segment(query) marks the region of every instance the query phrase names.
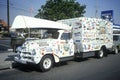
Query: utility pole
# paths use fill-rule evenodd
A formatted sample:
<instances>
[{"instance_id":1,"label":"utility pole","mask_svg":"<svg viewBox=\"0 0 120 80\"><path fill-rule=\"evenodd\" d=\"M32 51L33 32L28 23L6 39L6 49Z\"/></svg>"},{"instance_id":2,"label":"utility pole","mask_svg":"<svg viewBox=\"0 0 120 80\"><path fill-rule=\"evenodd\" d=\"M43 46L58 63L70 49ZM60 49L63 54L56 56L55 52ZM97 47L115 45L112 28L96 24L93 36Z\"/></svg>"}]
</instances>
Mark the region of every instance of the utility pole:
<instances>
[{"instance_id":1,"label":"utility pole","mask_svg":"<svg viewBox=\"0 0 120 80\"><path fill-rule=\"evenodd\" d=\"M8 31L9 33L9 22L10 24L9 15L9 0L7 0L7 21Z\"/></svg>"}]
</instances>

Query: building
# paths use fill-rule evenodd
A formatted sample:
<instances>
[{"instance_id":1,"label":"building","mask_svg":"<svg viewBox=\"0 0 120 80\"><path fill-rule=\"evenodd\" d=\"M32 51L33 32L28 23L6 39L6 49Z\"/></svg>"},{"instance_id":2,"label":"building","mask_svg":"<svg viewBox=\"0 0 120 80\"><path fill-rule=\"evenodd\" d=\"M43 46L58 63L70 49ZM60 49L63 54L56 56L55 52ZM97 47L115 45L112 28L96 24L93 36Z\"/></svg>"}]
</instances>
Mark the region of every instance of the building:
<instances>
[{"instance_id":1,"label":"building","mask_svg":"<svg viewBox=\"0 0 120 80\"><path fill-rule=\"evenodd\" d=\"M4 20L0 19L0 31L8 31L8 27L6 22Z\"/></svg>"}]
</instances>

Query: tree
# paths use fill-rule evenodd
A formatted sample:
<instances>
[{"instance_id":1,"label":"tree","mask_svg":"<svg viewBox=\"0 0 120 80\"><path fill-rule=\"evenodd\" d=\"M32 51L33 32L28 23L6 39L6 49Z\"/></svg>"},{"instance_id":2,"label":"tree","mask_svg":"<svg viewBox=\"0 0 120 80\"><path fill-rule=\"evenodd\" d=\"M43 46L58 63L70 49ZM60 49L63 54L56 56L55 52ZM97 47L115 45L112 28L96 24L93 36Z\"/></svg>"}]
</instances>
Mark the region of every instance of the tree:
<instances>
[{"instance_id":1,"label":"tree","mask_svg":"<svg viewBox=\"0 0 120 80\"><path fill-rule=\"evenodd\" d=\"M45 5L43 5L42 4L41 9L37 10L40 12L36 15L35 16L35 17L44 18L45 19L57 21L56 20L66 19L78 17L84 16L83 15L85 12L86 5L80 5L80 3L79 3L74 0L47 0Z\"/></svg>"}]
</instances>

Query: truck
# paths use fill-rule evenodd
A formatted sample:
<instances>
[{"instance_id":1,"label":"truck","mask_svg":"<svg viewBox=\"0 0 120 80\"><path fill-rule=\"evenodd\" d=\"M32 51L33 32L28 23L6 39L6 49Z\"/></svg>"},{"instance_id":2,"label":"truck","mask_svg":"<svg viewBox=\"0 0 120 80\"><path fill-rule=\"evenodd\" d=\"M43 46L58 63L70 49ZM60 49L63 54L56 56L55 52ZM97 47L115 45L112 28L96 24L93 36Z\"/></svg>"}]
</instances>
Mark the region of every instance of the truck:
<instances>
[{"instance_id":1,"label":"truck","mask_svg":"<svg viewBox=\"0 0 120 80\"><path fill-rule=\"evenodd\" d=\"M112 27L113 27L113 50L112 50L113 54L118 54L120 50L120 25L115 23L113 19L113 17L110 17L114 15L110 15L108 13L104 13L104 11L103 11L103 14L106 14L101 16L102 19L109 21L113 23ZM110 11L110 13L112 13L112 11ZM106 12L106 11L105 11ZM109 11L108 12L109 12Z\"/></svg>"},{"instance_id":2,"label":"truck","mask_svg":"<svg viewBox=\"0 0 120 80\"><path fill-rule=\"evenodd\" d=\"M113 31L113 52L114 54L118 54L120 51L120 29L118 28L114 28Z\"/></svg>"},{"instance_id":3,"label":"truck","mask_svg":"<svg viewBox=\"0 0 120 80\"><path fill-rule=\"evenodd\" d=\"M112 49L113 45L113 34L112 36L113 31L112 27L112 23L101 19L93 18L82 17L69 19L64 20L60 20L56 22L42 19L43 22L41 22L41 19L38 19L25 16L20 16L15 19L11 28L11 29L15 29L19 27L19 28L25 26L23 27L37 28L42 29L42 34L41 38L32 40L26 40L22 45L22 46L17 47L16 52L17 54L14 59L15 59L16 62L24 64L28 64L31 63L37 65L43 72L48 71L52 68L54 64L63 61L65 61L80 57L92 56L93 55L99 58L101 58L108 55L107 51ZM19 21L20 19L20 23L19 25Z\"/></svg>"}]
</instances>

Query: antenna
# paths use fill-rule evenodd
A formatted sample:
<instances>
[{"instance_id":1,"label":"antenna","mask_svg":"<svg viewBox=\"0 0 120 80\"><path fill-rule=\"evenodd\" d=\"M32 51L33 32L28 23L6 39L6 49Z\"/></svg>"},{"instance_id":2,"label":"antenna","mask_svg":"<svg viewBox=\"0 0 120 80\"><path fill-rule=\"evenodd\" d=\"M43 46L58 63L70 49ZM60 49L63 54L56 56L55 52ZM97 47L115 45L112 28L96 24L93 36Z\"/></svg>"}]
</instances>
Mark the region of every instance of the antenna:
<instances>
[{"instance_id":1,"label":"antenna","mask_svg":"<svg viewBox=\"0 0 120 80\"><path fill-rule=\"evenodd\" d=\"M33 12L34 12L33 6L31 6L30 11L31 16L33 16Z\"/></svg>"},{"instance_id":2,"label":"antenna","mask_svg":"<svg viewBox=\"0 0 120 80\"><path fill-rule=\"evenodd\" d=\"M98 15L97 17L98 11L98 0L96 0L95 5L95 16L97 19Z\"/></svg>"}]
</instances>

